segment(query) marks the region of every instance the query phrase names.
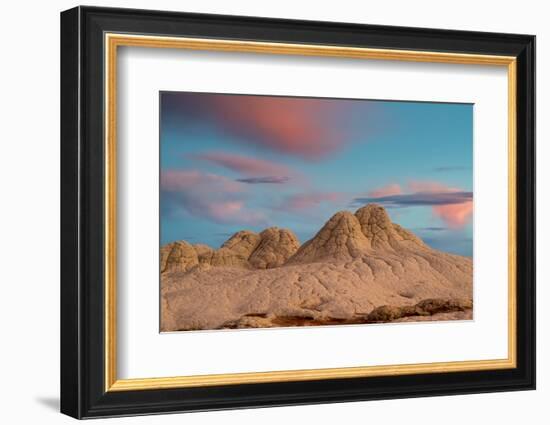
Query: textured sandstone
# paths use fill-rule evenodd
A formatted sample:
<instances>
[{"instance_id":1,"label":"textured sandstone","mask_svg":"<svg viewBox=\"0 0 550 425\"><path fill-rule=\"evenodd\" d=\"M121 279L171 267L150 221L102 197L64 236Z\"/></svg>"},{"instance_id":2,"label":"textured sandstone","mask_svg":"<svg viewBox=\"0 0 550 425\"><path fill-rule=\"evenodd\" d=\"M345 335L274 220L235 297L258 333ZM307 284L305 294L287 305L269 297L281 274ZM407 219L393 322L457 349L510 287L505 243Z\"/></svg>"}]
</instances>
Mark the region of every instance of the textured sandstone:
<instances>
[{"instance_id":1,"label":"textured sandstone","mask_svg":"<svg viewBox=\"0 0 550 425\"><path fill-rule=\"evenodd\" d=\"M357 210L355 214L361 226L361 230L371 243L372 247L378 250L394 250L401 251L411 249L427 248L423 241L411 232L394 223L392 223L389 216L384 208L375 204L370 204Z\"/></svg>"},{"instance_id":2,"label":"textured sandstone","mask_svg":"<svg viewBox=\"0 0 550 425\"><path fill-rule=\"evenodd\" d=\"M254 251L260 242L261 238L258 234L250 231L244 230L236 233L229 239L223 243L222 248L226 248L231 250L237 255L245 259L247 259Z\"/></svg>"},{"instance_id":3,"label":"textured sandstone","mask_svg":"<svg viewBox=\"0 0 550 425\"><path fill-rule=\"evenodd\" d=\"M292 258L288 262L289 265L294 264L300 264L312 262L333 260L340 261L347 260L359 257L370 250L370 242L362 232L360 223L352 213L346 211L342 211L335 214L324 226L317 234L314 238L304 244Z\"/></svg>"},{"instance_id":4,"label":"textured sandstone","mask_svg":"<svg viewBox=\"0 0 550 425\"><path fill-rule=\"evenodd\" d=\"M313 325L345 323L367 323L383 321L442 320L471 318L472 280L472 262L470 258L445 253L432 249L412 233L391 222L384 208L370 204L353 214L345 211L335 214L312 239L300 247L293 233L285 229L270 228L259 234L246 231L237 233L216 251L179 242L161 248L161 330L166 331L204 329Z\"/></svg>"},{"instance_id":5,"label":"textured sandstone","mask_svg":"<svg viewBox=\"0 0 550 425\"><path fill-rule=\"evenodd\" d=\"M223 247L218 250L213 251L208 261L207 257L205 257L205 262L213 266L218 267L239 267L248 268L248 258L242 253L233 251L232 249Z\"/></svg>"},{"instance_id":6,"label":"textured sandstone","mask_svg":"<svg viewBox=\"0 0 550 425\"><path fill-rule=\"evenodd\" d=\"M219 250L212 251L210 256L204 256L204 262L216 267L224 266L231 267L238 267L249 268L248 259L260 242L260 236L253 232L244 230L236 233L229 239L225 242Z\"/></svg>"},{"instance_id":7,"label":"textured sandstone","mask_svg":"<svg viewBox=\"0 0 550 425\"><path fill-rule=\"evenodd\" d=\"M399 225L393 222L394 238L395 240L403 242L405 241L410 242L419 246L426 247L423 241L413 233L403 228Z\"/></svg>"},{"instance_id":8,"label":"textured sandstone","mask_svg":"<svg viewBox=\"0 0 550 425\"><path fill-rule=\"evenodd\" d=\"M161 272L175 272L186 271L198 264L198 256L192 245L184 241L176 241L161 248L161 256L160 260L161 266Z\"/></svg>"},{"instance_id":9,"label":"textured sandstone","mask_svg":"<svg viewBox=\"0 0 550 425\"><path fill-rule=\"evenodd\" d=\"M311 315L298 315L276 316L263 314L259 315L246 315L236 320L224 323L220 328L259 328L281 326L305 326L347 324L381 323L392 322L421 321L448 320L463 320L472 318L472 304L470 300L450 299L428 299L414 305L400 307L387 305L378 307L366 315L358 314L348 317L315 317Z\"/></svg>"},{"instance_id":10,"label":"textured sandstone","mask_svg":"<svg viewBox=\"0 0 550 425\"><path fill-rule=\"evenodd\" d=\"M393 236L394 231L392 223L385 209L376 205L371 204L361 208L356 211L355 216L360 224L361 231L370 242L374 248L381 247L388 247Z\"/></svg>"},{"instance_id":11,"label":"textured sandstone","mask_svg":"<svg viewBox=\"0 0 550 425\"><path fill-rule=\"evenodd\" d=\"M463 312L473 309L472 301L467 299L426 299L413 306L401 306L403 307L385 305L377 308L370 312L366 319L369 322L383 322L394 321L405 317L424 316L431 316L442 313Z\"/></svg>"},{"instance_id":12,"label":"textured sandstone","mask_svg":"<svg viewBox=\"0 0 550 425\"><path fill-rule=\"evenodd\" d=\"M161 273L181 271L189 271L199 264L201 265L200 270L208 269L207 265L215 267L232 267L250 269L264 269L282 266L298 249L300 244L294 233L286 229L273 227L265 230L259 234L245 230L236 233L223 243L220 249L216 250L204 244L197 244L191 245L184 241L179 241L168 244L161 248Z\"/></svg>"},{"instance_id":13,"label":"textured sandstone","mask_svg":"<svg viewBox=\"0 0 550 425\"><path fill-rule=\"evenodd\" d=\"M300 245L299 241L293 233L285 229L280 229L273 227L267 229L260 233L260 242L249 258L250 265L255 268L260 269L265 269L282 266L290 257L296 253Z\"/></svg>"},{"instance_id":14,"label":"textured sandstone","mask_svg":"<svg viewBox=\"0 0 550 425\"><path fill-rule=\"evenodd\" d=\"M199 263L204 263L210 261L207 259L211 258L212 254L215 250L209 246L205 244L194 244L193 247L198 255Z\"/></svg>"}]
</instances>

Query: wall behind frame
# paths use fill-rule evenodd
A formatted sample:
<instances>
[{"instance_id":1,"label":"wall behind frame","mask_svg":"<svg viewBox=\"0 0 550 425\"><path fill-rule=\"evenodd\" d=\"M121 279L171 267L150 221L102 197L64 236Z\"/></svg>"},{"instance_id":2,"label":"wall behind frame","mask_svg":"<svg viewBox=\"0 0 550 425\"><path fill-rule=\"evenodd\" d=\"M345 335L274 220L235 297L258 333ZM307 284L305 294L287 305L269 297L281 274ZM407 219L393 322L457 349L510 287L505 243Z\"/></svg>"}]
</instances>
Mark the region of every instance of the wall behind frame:
<instances>
[{"instance_id":1,"label":"wall behind frame","mask_svg":"<svg viewBox=\"0 0 550 425\"><path fill-rule=\"evenodd\" d=\"M56 0L48 2L10 2L4 6L0 31L4 42L0 83L2 122L0 126L0 179L2 186L2 207L0 211L0 243L2 302L0 317L3 350L0 354L0 373L3 378L0 395L4 401L0 417L3 422L16 424L35 420L43 424L74 423L72 419L58 414L59 370L59 68L59 11L76 6L78 2ZM545 76L550 74L550 35L543 2L532 0L517 2L492 0L484 2L468 0L446 4L433 0L378 2L361 2L346 0L336 2L283 0L268 2L249 0L189 0L185 2L166 0L96 1L89 3L100 6L146 8L243 15L487 31L537 34L538 117L550 115L550 83ZM513 424L531 419L536 424L549 415L544 403L550 396L550 365L544 360L550 358L550 312L542 300L550 299L550 288L542 283L550 281L550 265L544 261L538 261L538 391L522 392L282 408L112 419L108 423L140 424L151 423L166 424L186 422L190 424L256 424L260 422L270 424L310 422L332 424L348 419L394 424L427 416L448 425L463 424L469 420ZM539 187L550 178L550 167L543 166L550 157L550 145L540 142L537 150ZM538 250L540 260L550 256L550 225L542 218L538 223ZM538 190L538 217L550 216L550 199ZM538 140L550 140L550 124L541 118L537 136Z\"/></svg>"}]
</instances>

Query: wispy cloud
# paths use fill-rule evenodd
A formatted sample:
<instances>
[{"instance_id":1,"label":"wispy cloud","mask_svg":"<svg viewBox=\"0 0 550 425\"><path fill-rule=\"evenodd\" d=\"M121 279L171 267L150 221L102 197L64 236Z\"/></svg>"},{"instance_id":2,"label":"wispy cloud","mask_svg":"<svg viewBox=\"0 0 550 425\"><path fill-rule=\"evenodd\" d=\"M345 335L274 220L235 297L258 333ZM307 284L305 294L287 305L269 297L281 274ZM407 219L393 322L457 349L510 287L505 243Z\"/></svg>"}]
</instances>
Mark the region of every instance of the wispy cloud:
<instances>
[{"instance_id":1,"label":"wispy cloud","mask_svg":"<svg viewBox=\"0 0 550 425\"><path fill-rule=\"evenodd\" d=\"M249 184L283 184L289 181L290 178L286 176L265 176L259 177L241 178L235 180L238 182Z\"/></svg>"},{"instance_id":2,"label":"wispy cloud","mask_svg":"<svg viewBox=\"0 0 550 425\"><path fill-rule=\"evenodd\" d=\"M433 171L438 172L447 172L462 171L466 171L471 170L471 167L467 166L443 166L441 167L437 167L433 169Z\"/></svg>"},{"instance_id":3,"label":"wispy cloud","mask_svg":"<svg viewBox=\"0 0 550 425\"><path fill-rule=\"evenodd\" d=\"M235 172L249 176L288 176L291 172L287 166L271 161L218 151L214 151L193 155L194 158L212 163Z\"/></svg>"},{"instance_id":4,"label":"wispy cloud","mask_svg":"<svg viewBox=\"0 0 550 425\"><path fill-rule=\"evenodd\" d=\"M373 197L375 198L387 196L397 195L402 193L402 190L399 184L390 184L380 188L372 190L368 194L369 197Z\"/></svg>"},{"instance_id":5,"label":"wispy cloud","mask_svg":"<svg viewBox=\"0 0 550 425\"><path fill-rule=\"evenodd\" d=\"M308 160L317 160L341 149L350 137L348 131L353 101L329 99L265 96L209 94L189 94L167 97L163 100L173 113L181 113L201 121L210 123L225 133L231 135L234 142L240 141L249 145L253 144L264 149Z\"/></svg>"},{"instance_id":6,"label":"wispy cloud","mask_svg":"<svg viewBox=\"0 0 550 425\"><path fill-rule=\"evenodd\" d=\"M284 199L282 204L278 208L279 210L288 211L296 211L314 208L320 204L326 202L335 202L342 199L342 194L337 192L318 192L316 193L310 193L294 194L289 196Z\"/></svg>"},{"instance_id":7,"label":"wispy cloud","mask_svg":"<svg viewBox=\"0 0 550 425\"><path fill-rule=\"evenodd\" d=\"M420 181L412 181L408 182L407 186L409 191L418 192L428 193L437 192L454 192L459 191L459 189L452 187L446 185L439 182L433 181L427 181L424 180Z\"/></svg>"},{"instance_id":8,"label":"wispy cloud","mask_svg":"<svg viewBox=\"0 0 550 425\"><path fill-rule=\"evenodd\" d=\"M432 227L425 227L417 228L414 230L421 231L426 231L435 232L446 231L449 229L445 227L430 226Z\"/></svg>"},{"instance_id":9,"label":"wispy cloud","mask_svg":"<svg viewBox=\"0 0 550 425\"><path fill-rule=\"evenodd\" d=\"M358 197L353 200L353 204L377 203L400 207L409 206L433 206L453 204L461 204L472 200L473 192L416 192L414 193L402 194L378 197Z\"/></svg>"},{"instance_id":10,"label":"wispy cloud","mask_svg":"<svg viewBox=\"0 0 550 425\"><path fill-rule=\"evenodd\" d=\"M473 209L473 193L444 185L438 182L428 181L413 181L408 183L407 188L407 193L402 193L401 188L397 186L391 188L392 190L387 190L388 187L381 188L370 192L369 195L374 194L378 194L383 196L375 196L357 197L352 201L352 205L356 206L371 203L377 203L389 207L410 207L425 206L432 207L432 212L446 223L451 228L459 228L464 226L468 222L472 215ZM395 194L386 194L393 192Z\"/></svg>"},{"instance_id":11,"label":"wispy cloud","mask_svg":"<svg viewBox=\"0 0 550 425\"><path fill-rule=\"evenodd\" d=\"M265 215L260 212L249 209L246 205L246 195L244 191L245 185L234 181L223 176L192 170L163 170L161 176L162 214L175 215L184 212L193 216L210 220L217 223L228 223L246 225L258 225L267 223Z\"/></svg>"},{"instance_id":12,"label":"wispy cloud","mask_svg":"<svg viewBox=\"0 0 550 425\"><path fill-rule=\"evenodd\" d=\"M436 215L443 219L451 228L460 228L464 226L469 220L472 215L473 209L473 201L471 200L466 202L446 205L439 205L434 207L434 211Z\"/></svg>"},{"instance_id":13,"label":"wispy cloud","mask_svg":"<svg viewBox=\"0 0 550 425\"><path fill-rule=\"evenodd\" d=\"M173 192L189 190L198 187L213 187L224 192L240 192L244 189L242 185L235 181L226 177L210 173L205 173L195 170L185 170L169 169L161 171L161 189L165 191Z\"/></svg>"}]
</instances>

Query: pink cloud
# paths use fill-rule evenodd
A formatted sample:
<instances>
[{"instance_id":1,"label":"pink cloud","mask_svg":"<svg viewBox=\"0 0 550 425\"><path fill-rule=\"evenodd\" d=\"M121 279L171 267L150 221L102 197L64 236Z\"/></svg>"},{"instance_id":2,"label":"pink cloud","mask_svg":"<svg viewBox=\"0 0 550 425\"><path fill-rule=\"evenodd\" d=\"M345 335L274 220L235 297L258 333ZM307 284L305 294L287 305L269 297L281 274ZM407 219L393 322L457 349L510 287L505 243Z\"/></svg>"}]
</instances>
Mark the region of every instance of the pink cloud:
<instances>
[{"instance_id":1,"label":"pink cloud","mask_svg":"<svg viewBox=\"0 0 550 425\"><path fill-rule=\"evenodd\" d=\"M242 211L244 203L240 201L229 201L225 202L221 202L216 204L209 205L209 210L211 215L217 217L222 218L228 215L233 215L241 211Z\"/></svg>"},{"instance_id":2,"label":"pink cloud","mask_svg":"<svg viewBox=\"0 0 550 425\"><path fill-rule=\"evenodd\" d=\"M202 160L211 162L236 172L249 176L286 176L292 173L290 171L286 166L270 161L222 152L215 151L196 155L194 157Z\"/></svg>"},{"instance_id":3,"label":"pink cloud","mask_svg":"<svg viewBox=\"0 0 550 425\"><path fill-rule=\"evenodd\" d=\"M451 228L457 229L465 226L471 218L473 213L473 200L465 200L464 202L451 204L435 205L432 208L433 213L441 219ZM449 193L460 192L461 190L454 187L450 187L438 182L430 181L410 181L408 187L417 192L438 193Z\"/></svg>"},{"instance_id":4,"label":"pink cloud","mask_svg":"<svg viewBox=\"0 0 550 425\"><path fill-rule=\"evenodd\" d=\"M437 193L435 192L443 193L460 191L460 189L449 187L441 183L433 181L410 181L407 185L411 192L428 193Z\"/></svg>"},{"instance_id":5,"label":"pink cloud","mask_svg":"<svg viewBox=\"0 0 550 425\"><path fill-rule=\"evenodd\" d=\"M161 189L170 192L185 191L193 188L202 187L214 187L225 192L239 192L243 190L243 185L228 178L219 175L192 170L163 170L161 173Z\"/></svg>"},{"instance_id":6,"label":"pink cloud","mask_svg":"<svg viewBox=\"0 0 550 425\"><path fill-rule=\"evenodd\" d=\"M338 123L339 118L345 117L345 107L342 102L319 99L252 96L242 96L237 101L234 97L226 96L218 96L213 99L213 107L218 117L218 123L238 136L247 138L247 143L254 143L275 151L308 159L318 159L338 150L344 143L347 136Z\"/></svg>"},{"instance_id":7,"label":"pink cloud","mask_svg":"<svg viewBox=\"0 0 550 425\"><path fill-rule=\"evenodd\" d=\"M456 229L464 227L471 218L473 211L473 201L468 201L461 204L451 204L434 206L432 209L435 214L439 217L450 227Z\"/></svg>"},{"instance_id":8,"label":"pink cloud","mask_svg":"<svg viewBox=\"0 0 550 425\"><path fill-rule=\"evenodd\" d=\"M445 222L448 227L455 229L464 227L471 219L473 212L473 206L472 193L434 181L411 181L406 186L408 190L405 194L399 185L395 184L391 184L374 190L368 193L368 197L360 198L356 198L355 203L362 204L369 202L377 202L384 205L405 207L420 206L431 207L433 214Z\"/></svg>"},{"instance_id":9,"label":"pink cloud","mask_svg":"<svg viewBox=\"0 0 550 425\"><path fill-rule=\"evenodd\" d=\"M318 193L298 194L292 195L286 198L280 209L294 211L307 209L312 208L317 206L323 202L335 202L341 199L342 195L340 193L332 192L328 192L324 193Z\"/></svg>"},{"instance_id":10,"label":"pink cloud","mask_svg":"<svg viewBox=\"0 0 550 425\"><path fill-rule=\"evenodd\" d=\"M163 170L161 174L162 206L162 213L172 215L184 212L194 216L210 220L217 223L228 223L246 225L262 225L267 223L266 217L260 212L250 210L246 206L246 185L234 181L223 176L192 170L172 170Z\"/></svg>"},{"instance_id":11,"label":"pink cloud","mask_svg":"<svg viewBox=\"0 0 550 425\"><path fill-rule=\"evenodd\" d=\"M221 201L223 202L205 203L199 203L199 211L197 211L200 215L205 216L219 223L238 223L254 225L267 223L264 215L258 212L249 211L245 207L244 202L240 201Z\"/></svg>"},{"instance_id":12,"label":"pink cloud","mask_svg":"<svg viewBox=\"0 0 550 425\"><path fill-rule=\"evenodd\" d=\"M389 184L389 185L381 187L377 189L373 190L368 193L368 196L373 197L382 197L394 195L398 195L402 193L402 190L399 184Z\"/></svg>"}]
</instances>

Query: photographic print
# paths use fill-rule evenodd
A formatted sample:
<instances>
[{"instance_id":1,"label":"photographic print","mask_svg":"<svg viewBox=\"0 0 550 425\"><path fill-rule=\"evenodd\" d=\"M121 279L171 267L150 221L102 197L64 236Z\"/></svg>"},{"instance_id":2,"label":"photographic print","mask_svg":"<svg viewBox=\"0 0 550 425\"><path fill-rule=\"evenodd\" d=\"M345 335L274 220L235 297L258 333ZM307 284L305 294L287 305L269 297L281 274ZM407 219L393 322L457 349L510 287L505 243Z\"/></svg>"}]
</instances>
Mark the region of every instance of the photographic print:
<instances>
[{"instance_id":1,"label":"photographic print","mask_svg":"<svg viewBox=\"0 0 550 425\"><path fill-rule=\"evenodd\" d=\"M179 92L160 92L160 330L164 332L205 330L460 320L472 320L473 302L473 104Z\"/></svg>"},{"instance_id":2,"label":"photographic print","mask_svg":"<svg viewBox=\"0 0 550 425\"><path fill-rule=\"evenodd\" d=\"M61 12L61 135L60 411L77 419L480 393L535 389L536 344L535 137L535 35L387 26L80 6Z\"/></svg>"}]
</instances>

